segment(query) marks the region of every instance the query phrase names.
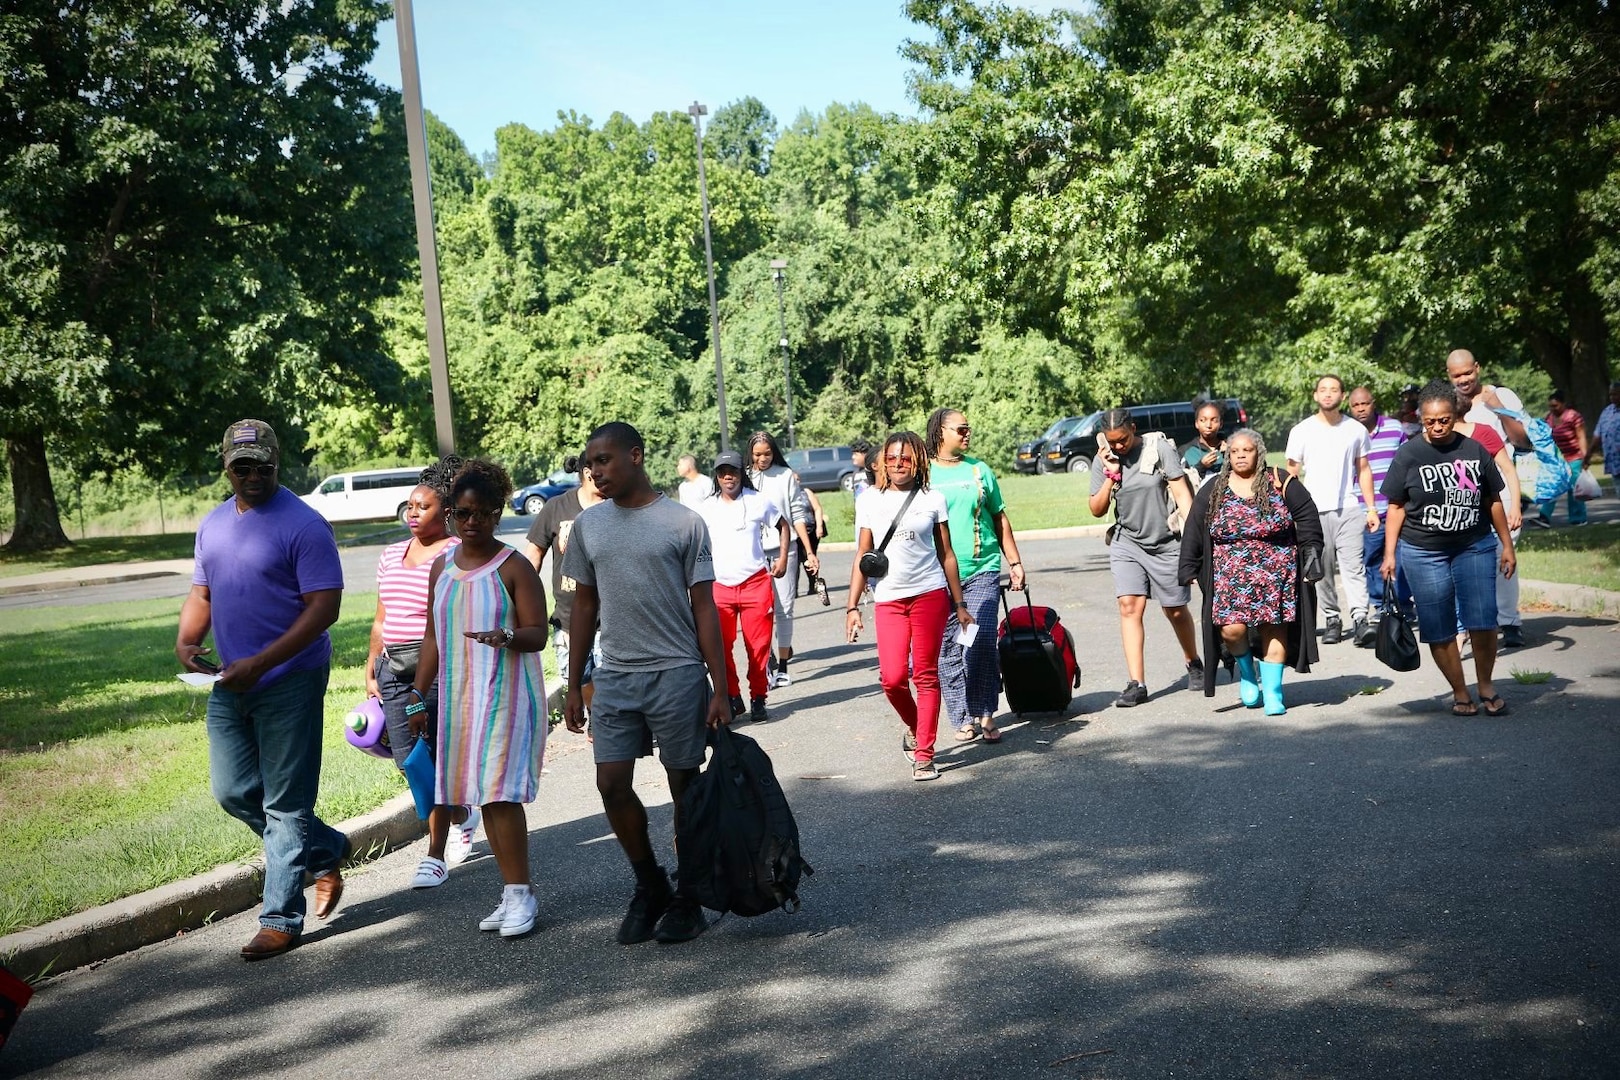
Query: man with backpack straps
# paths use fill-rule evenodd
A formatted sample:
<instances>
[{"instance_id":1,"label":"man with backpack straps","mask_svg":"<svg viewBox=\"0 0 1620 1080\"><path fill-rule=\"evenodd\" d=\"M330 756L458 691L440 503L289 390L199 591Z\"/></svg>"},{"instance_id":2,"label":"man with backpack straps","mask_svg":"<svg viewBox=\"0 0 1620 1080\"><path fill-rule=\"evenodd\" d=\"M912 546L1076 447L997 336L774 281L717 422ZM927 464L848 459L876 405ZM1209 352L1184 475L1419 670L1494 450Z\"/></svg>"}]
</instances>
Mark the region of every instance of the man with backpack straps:
<instances>
[{"instance_id":1,"label":"man with backpack straps","mask_svg":"<svg viewBox=\"0 0 1620 1080\"><path fill-rule=\"evenodd\" d=\"M1492 427L1513 450L1529 450L1533 448L1526 426L1520 417L1524 416L1522 400L1516 393L1505 387L1486 384L1482 381L1480 366L1470 350L1456 348L1446 357L1446 372L1461 401L1464 420ZM1517 574L1506 578L1499 570L1496 585L1500 645L1503 649L1523 647L1522 618L1519 609L1519 579ZM1521 531L1513 530L1509 535L1516 547Z\"/></svg>"}]
</instances>

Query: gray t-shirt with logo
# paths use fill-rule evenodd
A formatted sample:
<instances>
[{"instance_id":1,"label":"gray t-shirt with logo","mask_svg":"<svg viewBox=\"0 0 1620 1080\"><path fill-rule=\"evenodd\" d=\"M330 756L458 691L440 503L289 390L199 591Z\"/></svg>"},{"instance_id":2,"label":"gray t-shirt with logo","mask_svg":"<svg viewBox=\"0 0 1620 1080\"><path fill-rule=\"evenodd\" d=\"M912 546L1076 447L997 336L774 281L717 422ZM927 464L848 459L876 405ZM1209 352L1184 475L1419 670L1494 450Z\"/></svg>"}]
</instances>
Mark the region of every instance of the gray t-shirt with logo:
<instances>
[{"instance_id":1,"label":"gray t-shirt with logo","mask_svg":"<svg viewBox=\"0 0 1620 1080\"><path fill-rule=\"evenodd\" d=\"M1185 476L1185 468L1175 445L1167 439L1140 437L1136 447L1121 459L1122 481L1115 491L1114 508L1121 532L1147 551L1155 554L1178 547L1180 542L1170 530L1168 520L1168 481ZM1150 474L1141 468L1142 454L1152 444L1157 444L1160 460L1158 469ZM1102 490L1105 480L1100 463L1094 463L1091 473L1090 493L1094 494Z\"/></svg>"},{"instance_id":2,"label":"gray t-shirt with logo","mask_svg":"<svg viewBox=\"0 0 1620 1080\"><path fill-rule=\"evenodd\" d=\"M594 587L598 594L602 669L624 671L656 671L703 663L689 593L690 586L714 579L708 532L701 516L662 494L648 505L628 510L609 500L588 507L575 519L561 571L581 585Z\"/></svg>"}]
</instances>

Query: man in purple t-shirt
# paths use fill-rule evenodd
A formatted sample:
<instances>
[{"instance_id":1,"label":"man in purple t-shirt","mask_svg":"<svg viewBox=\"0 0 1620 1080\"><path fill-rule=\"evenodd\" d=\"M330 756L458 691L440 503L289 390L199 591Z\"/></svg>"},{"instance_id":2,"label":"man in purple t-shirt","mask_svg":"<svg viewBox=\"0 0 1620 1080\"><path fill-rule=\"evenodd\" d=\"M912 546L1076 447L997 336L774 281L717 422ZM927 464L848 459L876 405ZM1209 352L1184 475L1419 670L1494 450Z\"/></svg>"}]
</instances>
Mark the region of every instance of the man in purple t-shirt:
<instances>
[{"instance_id":1,"label":"man in purple t-shirt","mask_svg":"<svg viewBox=\"0 0 1620 1080\"><path fill-rule=\"evenodd\" d=\"M315 916L328 918L341 898L343 882L339 867L351 852L347 838L314 816L321 761L323 706L332 649L326 629L337 620L344 581L331 525L278 482L279 445L274 431L261 420L243 419L227 428L221 450L233 497L207 515L197 531L193 580L180 614L175 654L187 671L218 675L207 704L211 788L222 808L249 826L264 842L265 872L260 930L240 952L249 962L281 954L297 944L305 921L304 872L315 874ZM209 660L204 640L212 628L220 663Z\"/></svg>"},{"instance_id":2,"label":"man in purple t-shirt","mask_svg":"<svg viewBox=\"0 0 1620 1080\"><path fill-rule=\"evenodd\" d=\"M1377 529L1364 534L1364 562L1366 569L1370 608L1369 621L1375 624L1381 616L1385 585L1381 572L1383 559L1388 502L1380 488L1399 447L1408 437L1402 422L1379 413L1371 391L1363 386L1353 389L1348 400L1349 413L1368 430L1370 447L1367 457L1373 476L1376 509L1379 521ZM1398 573L1396 583L1396 601L1403 613L1409 616L1415 612L1415 602L1403 574Z\"/></svg>"}]
</instances>

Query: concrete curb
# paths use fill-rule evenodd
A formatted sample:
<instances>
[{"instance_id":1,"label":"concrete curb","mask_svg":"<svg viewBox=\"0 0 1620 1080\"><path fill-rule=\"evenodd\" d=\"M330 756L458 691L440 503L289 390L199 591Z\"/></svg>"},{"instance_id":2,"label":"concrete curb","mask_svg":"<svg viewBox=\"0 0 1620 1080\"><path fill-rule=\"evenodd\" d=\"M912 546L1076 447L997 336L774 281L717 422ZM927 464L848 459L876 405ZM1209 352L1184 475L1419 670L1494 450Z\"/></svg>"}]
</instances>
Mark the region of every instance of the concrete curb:
<instances>
[{"instance_id":1,"label":"concrete curb","mask_svg":"<svg viewBox=\"0 0 1620 1080\"><path fill-rule=\"evenodd\" d=\"M1575 613L1620 620L1620 593L1572 584L1523 579L1521 583L1521 609L1527 604L1542 602Z\"/></svg>"},{"instance_id":2,"label":"concrete curb","mask_svg":"<svg viewBox=\"0 0 1620 1080\"><path fill-rule=\"evenodd\" d=\"M263 867L261 858L223 867L30 929L0 938L0 959L13 973L31 982L114 957L195 929L219 918L251 909L260 902ZM374 858L414 841L425 834L425 824L417 817L412 797L406 792L376 810L336 826L350 838L358 860Z\"/></svg>"},{"instance_id":3,"label":"concrete curb","mask_svg":"<svg viewBox=\"0 0 1620 1080\"><path fill-rule=\"evenodd\" d=\"M1099 524L1032 530L1018 530L1017 539L1022 540L1068 539L1103 536L1109 526L1105 523ZM852 552L857 549L854 542L821 543L819 550L835 552Z\"/></svg>"}]
</instances>

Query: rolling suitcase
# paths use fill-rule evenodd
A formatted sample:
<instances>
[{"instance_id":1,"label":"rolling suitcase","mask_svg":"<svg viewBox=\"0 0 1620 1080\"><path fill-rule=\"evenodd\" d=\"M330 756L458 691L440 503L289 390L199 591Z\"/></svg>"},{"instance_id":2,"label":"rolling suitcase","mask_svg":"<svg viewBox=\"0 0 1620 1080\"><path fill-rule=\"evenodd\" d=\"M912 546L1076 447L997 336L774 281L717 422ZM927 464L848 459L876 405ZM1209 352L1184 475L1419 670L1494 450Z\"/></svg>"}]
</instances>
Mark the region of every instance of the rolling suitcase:
<instances>
[{"instance_id":1,"label":"rolling suitcase","mask_svg":"<svg viewBox=\"0 0 1620 1080\"><path fill-rule=\"evenodd\" d=\"M1017 714L1065 711L1071 702L1073 690L1079 686L1081 677L1072 639L1053 608L1034 606L1026 587L1024 608L1010 608L1005 586L1000 594L1005 615L998 629L998 649L1003 689L1009 709Z\"/></svg>"}]
</instances>

